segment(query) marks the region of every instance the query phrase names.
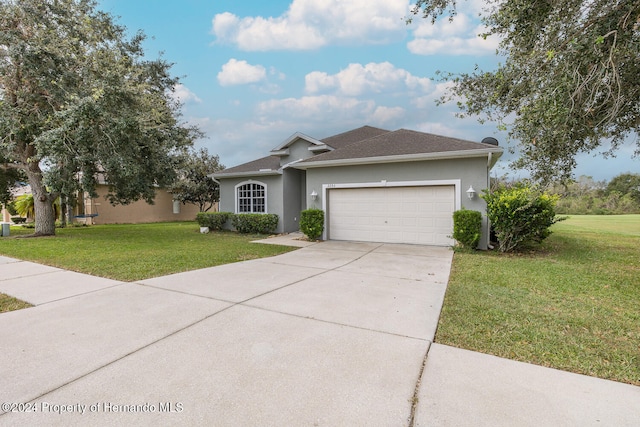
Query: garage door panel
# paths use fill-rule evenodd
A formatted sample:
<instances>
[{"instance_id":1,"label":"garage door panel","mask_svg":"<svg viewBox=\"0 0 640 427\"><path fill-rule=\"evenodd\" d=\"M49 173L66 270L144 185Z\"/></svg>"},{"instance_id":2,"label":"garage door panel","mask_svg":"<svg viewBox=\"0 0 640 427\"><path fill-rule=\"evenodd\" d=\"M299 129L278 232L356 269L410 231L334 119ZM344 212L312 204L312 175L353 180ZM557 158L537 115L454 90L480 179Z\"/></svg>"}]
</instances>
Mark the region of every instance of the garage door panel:
<instances>
[{"instance_id":1,"label":"garage door panel","mask_svg":"<svg viewBox=\"0 0 640 427\"><path fill-rule=\"evenodd\" d=\"M440 229L447 228L451 228L452 231L453 229L453 223L451 219L445 218L435 218L434 221L434 227Z\"/></svg>"},{"instance_id":2,"label":"garage door panel","mask_svg":"<svg viewBox=\"0 0 640 427\"><path fill-rule=\"evenodd\" d=\"M453 226L452 215L455 205L453 186L417 186L415 187L397 187L330 189L328 193L328 214L329 238L337 240L349 240L440 245L450 245L454 242L449 237L452 233Z\"/></svg>"},{"instance_id":3,"label":"garage door panel","mask_svg":"<svg viewBox=\"0 0 640 427\"><path fill-rule=\"evenodd\" d=\"M402 226L405 227L416 227L418 224L418 219L414 217L415 218L403 218L402 221Z\"/></svg>"}]
</instances>

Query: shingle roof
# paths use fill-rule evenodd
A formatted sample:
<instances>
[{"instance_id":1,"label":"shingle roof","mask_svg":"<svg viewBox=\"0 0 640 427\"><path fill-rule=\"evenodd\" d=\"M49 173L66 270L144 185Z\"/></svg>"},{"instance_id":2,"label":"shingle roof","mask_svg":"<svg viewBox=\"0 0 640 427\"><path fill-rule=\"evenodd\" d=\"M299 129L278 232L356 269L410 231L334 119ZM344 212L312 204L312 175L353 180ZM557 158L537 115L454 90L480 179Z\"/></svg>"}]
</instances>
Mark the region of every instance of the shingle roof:
<instances>
[{"instance_id":1,"label":"shingle roof","mask_svg":"<svg viewBox=\"0 0 640 427\"><path fill-rule=\"evenodd\" d=\"M499 154L503 151L494 145L403 129L391 131L364 125L363 127L322 139L322 142L334 148L334 150L313 156L297 163L295 167L305 168L305 164L312 168L314 163L321 163L316 166L324 166L326 162L348 162L352 160L378 158L382 161L387 157L411 155L427 155L439 153L472 151L477 150L490 150ZM281 159L277 156L268 156L230 168L213 175L218 177L241 175L279 173Z\"/></svg>"},{"instance_id":2,"label":"shingle roof","mask_svg":"<svg viewBox=\"0 0 640 427\"><path fill-rule=\"evenodd\" d=\"M231 174L235 174L253 172L257 172L263 170L270 170L277 171L280 167L280 158L277 156L268 156L230 168L225 169L220 172L215 174L215 176L222 176Z\"/></svg>"},{"instance_id":3,"label":"shingle roof","mask_svg":"<svg viewBox=\"0 0 640 427\"><path fill-rule=\"evenodd\" d=\"M353 143L361 141L384 134L389 133L390 131L369 126L364 126L359 128L336 135L322 139L321 141L330 146L336 149L344 147Z\"/></svg>"},{"instance_id":4,"label":"shingle roof","mask_svg":"<svg viewBox=\"0 0 640 427\"><path fill-rule=\"evenodd\" d=\"M494 145L485 144L404 129L385 133L368 139L355 142L338 149L309 158L299 163L310 163L324 161L355 159L403 155L436 153L496 148Z\"/></svg>"}]
</instances>

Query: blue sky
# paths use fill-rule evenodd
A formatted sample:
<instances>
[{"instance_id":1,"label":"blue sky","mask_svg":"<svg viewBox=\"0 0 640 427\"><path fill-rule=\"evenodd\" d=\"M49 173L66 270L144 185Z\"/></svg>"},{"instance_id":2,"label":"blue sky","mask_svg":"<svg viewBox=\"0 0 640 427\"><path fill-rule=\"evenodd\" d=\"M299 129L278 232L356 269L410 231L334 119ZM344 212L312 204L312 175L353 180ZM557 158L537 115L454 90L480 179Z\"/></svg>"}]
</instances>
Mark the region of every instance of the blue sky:
<instances>
[{"instance_id":1,"label":"blue sky","mask_svg":"<svg viewBox=\"0 0 640 427\"><path fill-rule=\"evenodd\" d=\"M181 0L99 0L100 9L120 17L118 21L133 33L141 29L148 37L145 47L148 56L155 58L161 53L167 61L174 63L173 74L183 78L177 93L183 103L184 120L199 126L206 135L196 146L205 146L229 167L267 155L269 151L295 132L301 132L319 139L365 125L393 130L403 128L478 141L487 136L494 136L506 147L506 137L491 123L480 125L475 118L457 119L455 105L436 106L435 100L446 91L446 84L439 81L435 71L470 72L477 65L486 70L493 69L500 59L494 55L498 40L478 38L483 29L477 17L483 5L482 0L458 1L458 15L451 23L445 18L434 25L418 16L411 25L406 25L403 18L408 15L411 6L408 0ZM633 146L629 144L618 152L617 158L607 160L591 155L580 156L576 175L589 175L598 180L608 179L622 172L640 172L640 159L632 160ZM494 170L494 175L522 175L509 170L507 164L512 156L507 153Z\"/></svg>"}]
</instances>

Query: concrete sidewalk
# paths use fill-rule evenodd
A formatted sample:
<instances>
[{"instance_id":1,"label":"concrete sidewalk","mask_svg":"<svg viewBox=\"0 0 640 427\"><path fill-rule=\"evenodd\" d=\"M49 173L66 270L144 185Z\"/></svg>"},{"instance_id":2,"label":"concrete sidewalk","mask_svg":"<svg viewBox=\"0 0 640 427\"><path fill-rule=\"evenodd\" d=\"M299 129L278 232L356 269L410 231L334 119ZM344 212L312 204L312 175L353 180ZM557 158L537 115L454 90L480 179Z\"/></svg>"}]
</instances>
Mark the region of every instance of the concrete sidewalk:
<instances>
[{"instance_id":1,"label":"concrete sidewalk","mask_svg":"<svg viewBox=\"0 0 640 427\"><path fill-rule=\"evenodd\" d=\"M640 426L640 387L557 370L437 344L433 344L430 349L419 395L419 403L415 426L490 426L494 427L529 426L533 427L546 426Z\"/></svg>"},{"instance_id":2,"label":"concrete sidewalk","mask_svg":"<svg viewBox=\"0 0 640 427\"><path fill-rule=\"evenodd\" d=\"M445 248L331 241L319 243L282 255L130 283L97 278L21 261L0 257L0 291L33 302L36 307L0 315L0 402L15 403L14 412L0 415L0 425L305 425L535 425L640 425L640 388L524 364L431 343L434 337L450 270L452 252Z\"/></svg>"}]
</instances>

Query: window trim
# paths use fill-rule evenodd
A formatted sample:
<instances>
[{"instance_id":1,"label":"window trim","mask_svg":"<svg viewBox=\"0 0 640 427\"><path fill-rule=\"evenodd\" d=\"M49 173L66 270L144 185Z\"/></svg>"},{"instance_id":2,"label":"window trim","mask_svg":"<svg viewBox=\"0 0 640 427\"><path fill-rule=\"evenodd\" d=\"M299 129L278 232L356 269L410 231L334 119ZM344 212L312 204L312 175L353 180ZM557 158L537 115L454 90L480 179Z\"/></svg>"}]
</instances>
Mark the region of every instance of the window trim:
<instances>
[{"instance_id":1,"label":"window trim","mask_svg":"<svg viewBox=\"0 0 640 427\"><path fill-rule=\"evenodd\" d=\"M248 213L253 213L264 214L268 213L268 197L267 184L263 182L259 181L251 180L245 180L235 185L234 189L235 205L235 214ZM252 202L251 206L252 212L240 212L240 208L239 204L240 202L239 191L240 187L249 184L253 184L262 186L264 191L264 212L254 212L253 209L254 205ZM251 199L253 202L253 197Z\"/></svg>"}]
</instances>

